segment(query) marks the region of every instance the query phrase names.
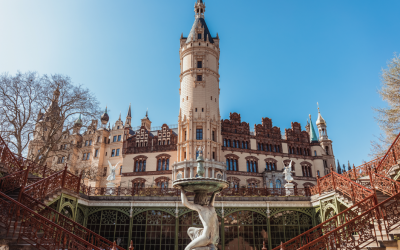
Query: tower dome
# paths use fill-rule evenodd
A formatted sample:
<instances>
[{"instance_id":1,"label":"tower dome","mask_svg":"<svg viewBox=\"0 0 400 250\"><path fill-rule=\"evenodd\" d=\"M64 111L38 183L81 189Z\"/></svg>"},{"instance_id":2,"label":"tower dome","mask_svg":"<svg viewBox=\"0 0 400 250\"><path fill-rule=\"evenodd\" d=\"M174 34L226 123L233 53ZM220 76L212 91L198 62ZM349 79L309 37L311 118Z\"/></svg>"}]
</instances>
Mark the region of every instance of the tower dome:
<instances>
[{"instance_id":1,"label":"tower dome","mask_svg":"<svg viewBox=\"0 0 400 250\"><path fill-rule=\"evenodd\" d=\"M109 117L107 113L107 105L106 108L104 112L101 116L101 122L104 126L105 125L108 123L109 119Z\"/></svg>"}]
</instances>

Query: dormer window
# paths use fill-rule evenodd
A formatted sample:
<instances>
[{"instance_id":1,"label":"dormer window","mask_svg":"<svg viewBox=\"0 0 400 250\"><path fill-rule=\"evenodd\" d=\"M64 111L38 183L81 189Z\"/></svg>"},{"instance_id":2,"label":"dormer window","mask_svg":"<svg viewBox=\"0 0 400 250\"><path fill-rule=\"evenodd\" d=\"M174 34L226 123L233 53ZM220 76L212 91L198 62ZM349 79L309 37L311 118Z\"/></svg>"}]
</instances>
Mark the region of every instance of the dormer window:
<instances>
[{"instance_id":1,"label":"dormer window","mask_svg":"<svg viewBox=\"0 0 400 250\"><path fill-rule=\"evenodd\" d=\"M202 34L200 32L198 35L198 39L202 39Z\"/></svg>"}]
</instances>

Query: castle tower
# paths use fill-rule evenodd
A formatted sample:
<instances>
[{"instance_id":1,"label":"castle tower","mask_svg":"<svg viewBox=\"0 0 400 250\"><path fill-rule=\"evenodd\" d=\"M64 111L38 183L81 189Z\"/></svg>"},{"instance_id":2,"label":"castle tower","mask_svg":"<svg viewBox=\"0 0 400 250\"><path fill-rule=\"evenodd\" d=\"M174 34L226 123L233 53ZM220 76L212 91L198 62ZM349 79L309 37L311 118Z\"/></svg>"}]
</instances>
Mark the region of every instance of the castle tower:
<instances>
[{"instance_id":1,"label":"castle tower","mask_svg":"<svg viewBox=\"0 0 400 250\"><path fill-rule=\"evenodd\" d=\"M178 161L196 159L196 150L199 146L204 147L203 155L205 159L221 161L221 146L222 140L221 135L219 105L219 58L220 54L218 33L216 37L212 37L204 19L205 5L202 0L198 0L195 4L195 20L187 38L184 38L181 34L180 45L180 67L181 71L180 78L180 107L178 125Z\"/></svg>"},{"instance_id":2,"label":"castle tower","mask_svg":"<svg viewBox=\"0 0 400 250\"><path fill-rule=\"evenodd\" d=\"M321 141L328 140L327 129L326 131L327 124L326 126L326 121L322 118L319 107L318 108L318 118L316 122L317 128L318 128L319 136L319 140Z\"/></svg>"}]
</instances>

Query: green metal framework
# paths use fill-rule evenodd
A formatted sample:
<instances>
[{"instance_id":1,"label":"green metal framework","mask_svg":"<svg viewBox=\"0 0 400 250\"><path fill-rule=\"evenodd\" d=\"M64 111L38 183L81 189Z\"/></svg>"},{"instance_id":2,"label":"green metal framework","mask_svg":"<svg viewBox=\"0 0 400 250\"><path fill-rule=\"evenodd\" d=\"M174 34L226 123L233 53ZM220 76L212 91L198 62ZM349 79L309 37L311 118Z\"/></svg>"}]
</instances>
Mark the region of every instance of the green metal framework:
<instances>
[{"instance_id":1,"label":"green metal framework","mask_svg":"<svg viewBox=\"0 0 400 250\"><path fill-rule=\"evenodd\" d=\"M129 243L132 239L135 250L183 250L191 240L187 233L188 227L203 227L197 213L186 208L158 207L134 207L131 212L129 207L87 207L79 205L76 212L76 221L111 241L117 241L121 247L127 248ZM269 249L278 246L281 241L286 241L313 227L318 219L315 217L317 213L314 208L272 208L268 210L264 208L229 208L216 208L220 225L220 243L217 249L224 250L237 250L248 249L261 250L264 240Z\"/></svg>"}]
</instances>

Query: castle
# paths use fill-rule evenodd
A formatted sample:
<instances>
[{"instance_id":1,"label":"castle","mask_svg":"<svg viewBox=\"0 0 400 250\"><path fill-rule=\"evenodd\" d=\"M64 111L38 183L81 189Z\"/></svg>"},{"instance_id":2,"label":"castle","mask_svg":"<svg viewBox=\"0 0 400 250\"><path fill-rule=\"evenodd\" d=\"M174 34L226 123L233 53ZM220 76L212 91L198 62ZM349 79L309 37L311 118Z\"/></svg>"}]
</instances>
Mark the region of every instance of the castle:
<instances>
[{"instance_id":1,"label":"castle","mask_svg":"<svg viewBox=\"0 0 400 250\"><path fill-rule=\"evenodd\" d=\"M57 148L63 149L62 155L53 155L47 159L47 166L64 166L67 162L69 171L78 174L88 166L96 169L101 174L97 180L85 180L86 186L94 188L106 188L110 165L117 165L116 180L117 187L138 189L151 187L170 188L175 179L195 177L197 149L201 146L204 155L205 177L224 178L229 182L232 189L249 188L283 189L286 182L283 177L283 168L291 162L295 188L300 189L312 187L317 184L317 176L322 177L330 173L330 166L335 166L332 142L328 137L327 125L319 110L315 128L310 116L310 121L303 130L299 122L292 122L290 127L282 133L280 128L273 126L272 119L265 117L251 131L249 123L241 120L240 114L234 112L229 114L229 119L221 119L219 106L221 91L219 84L219 60L220 56L219 35L213 36L207 26L204 16L206 6L202 0L197 0L194 7L195 13L195 20L187 37L180 36L180 80L179 89L180 107L173 116L178 114L178 124L170 126L164 124L160 127L152 127L152 123L147 111L139 127L132 127L131 104L124 122L120 117L111 127L106 107L99 124L95 119L86 131L81 131L82 121L80 116L75 122L73 132L64 138ZM303 229L300 224L296 232L289 233L289 227L286 236L276 237L277 242L288 240L316 224L310 201L301 199L271 200L244 200L226 199L220 205L225 207L266 209L281 208L285 211L306 209L309 222ZM145 207L172 208L180 206L175 200L143 200L137 203L133 203L122 200L95 202L88 199L80 204L86 208L105 207ZM39 121L45 121L57 107L58 94L56 89L51 107L41 115ZM34 155L40 146L40 140L35 137L29 146L29 155ZM86 225L90 228L90 215L82 210ZM41 131L43 122L38 122L36 129ZM276 247L276 242L271 244Z\"/></svg>"}]
</instances>

